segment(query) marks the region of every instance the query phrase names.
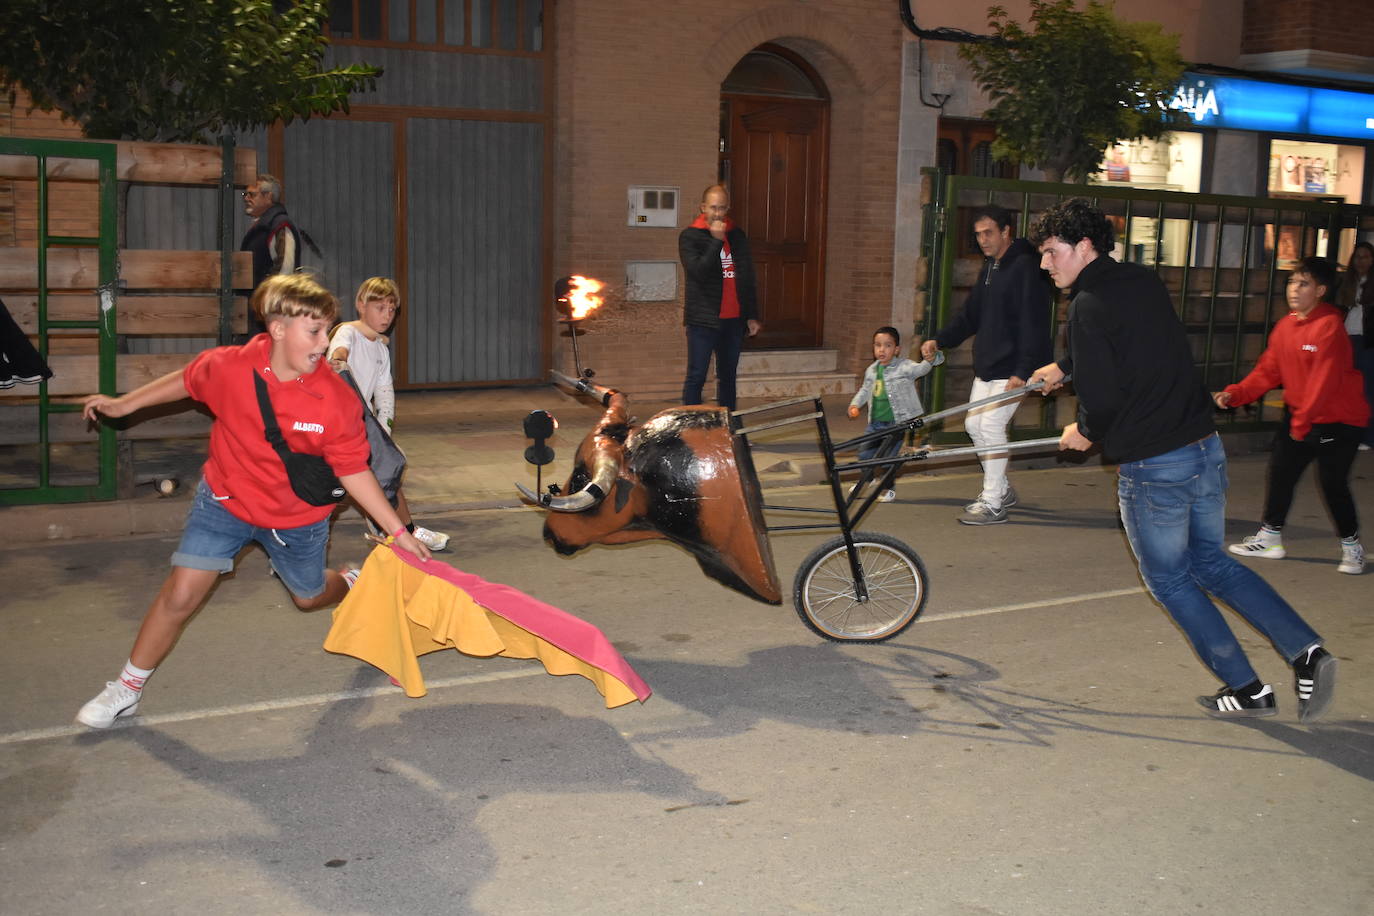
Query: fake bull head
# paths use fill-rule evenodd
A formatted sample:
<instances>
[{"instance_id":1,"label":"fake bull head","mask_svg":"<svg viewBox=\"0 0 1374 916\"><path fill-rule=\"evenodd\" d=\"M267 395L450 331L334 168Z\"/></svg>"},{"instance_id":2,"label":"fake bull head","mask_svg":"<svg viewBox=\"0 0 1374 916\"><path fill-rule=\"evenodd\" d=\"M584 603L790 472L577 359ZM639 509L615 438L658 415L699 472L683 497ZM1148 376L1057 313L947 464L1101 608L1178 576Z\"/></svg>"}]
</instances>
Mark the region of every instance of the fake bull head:
<instances>
[{"instance_id":1,"label":"fake bull head","mask_svg":"<svg viewBox=\"0 0 1374 916\"><path fill-rule=\"evenodd\" d=\"M625 396L599 386L578 387L598 389L607 408L599 423L578 448L574 468L563 495L536 494L520 486L527 499L552 510L544 526L544 536L560 554L572 554L594 543L619 544L662 537L692 552L705 574L753 598L777 605L782 601L763 516L758 482L746 441L730 433L728 409L694 406L662 410L640 426L630 426Z\"/></svg>"}]
</instances>

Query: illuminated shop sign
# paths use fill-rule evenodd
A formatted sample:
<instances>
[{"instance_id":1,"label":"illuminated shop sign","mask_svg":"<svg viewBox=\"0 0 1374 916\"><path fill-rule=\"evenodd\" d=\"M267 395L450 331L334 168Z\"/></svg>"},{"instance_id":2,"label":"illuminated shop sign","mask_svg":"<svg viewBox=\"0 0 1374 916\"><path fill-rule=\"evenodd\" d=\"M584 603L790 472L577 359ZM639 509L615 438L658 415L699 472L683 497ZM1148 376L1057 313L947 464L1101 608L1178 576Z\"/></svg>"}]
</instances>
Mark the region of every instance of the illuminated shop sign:
<instances>
[{"instance_id":1,"label":"illuminated shop sign","mask_svg":"<svg viewBox=\"0 0 1374 916\"><path fill-rule=\"evenodd\" d=\"M1199 74L1188 71L1169 106L1187 112L1198 126L1374 140L1374 94Z\"/></svg>"}]
</instances>

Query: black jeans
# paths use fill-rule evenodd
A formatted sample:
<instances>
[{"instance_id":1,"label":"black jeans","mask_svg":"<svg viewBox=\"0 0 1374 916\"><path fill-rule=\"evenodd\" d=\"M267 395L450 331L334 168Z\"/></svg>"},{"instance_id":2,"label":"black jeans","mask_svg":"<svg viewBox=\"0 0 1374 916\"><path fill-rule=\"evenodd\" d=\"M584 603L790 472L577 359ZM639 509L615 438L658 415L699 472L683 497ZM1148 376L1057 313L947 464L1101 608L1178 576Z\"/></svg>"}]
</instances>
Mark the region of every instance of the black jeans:
<instances>
[{"instance_id":1,"label":"black jeans","mask_svg":"<svg viewBox=\"0 0 1374 916\"><path fill-rule=\"evenodd\" d=\"M1295 487L1308 465L1315 459L1321 493L1339 535L1343 538L1356 535L1359 529L1356 507L1348 485L1349 473L1364 431L1360 428L1344 424L1315 424L1309 434L1299 442L1290 436L1289 417L1285 414L1281 427L1276 433L1270 459L1266 497L1262 520L1265 525L1280 529L1285 521L1292 503Z\"/></svg>"}]
</instances>

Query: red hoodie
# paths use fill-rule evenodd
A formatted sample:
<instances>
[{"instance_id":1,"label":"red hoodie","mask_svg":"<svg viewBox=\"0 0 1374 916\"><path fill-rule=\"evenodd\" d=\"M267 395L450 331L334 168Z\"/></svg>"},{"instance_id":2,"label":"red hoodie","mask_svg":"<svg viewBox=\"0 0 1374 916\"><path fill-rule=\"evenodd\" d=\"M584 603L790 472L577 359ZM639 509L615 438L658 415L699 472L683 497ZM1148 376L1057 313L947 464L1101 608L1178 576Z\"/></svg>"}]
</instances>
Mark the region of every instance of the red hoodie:
<instances>
[{"instance_id":1,"label":"red hoodie","mask_svg":"<svg viewBox=\"0 0 1374 916\"><path fill-rule=\"evenodd\" d=\"M1267 346L1253 371L1239 382L1223 389L1231 395L1231 406L1240 406L1253 402L1274 388L1283 387L1286 406L1291 415L1290 436L1295 440L1305 439L1314 424L1337 423L1363 428L1369 422L1370 408L1364 396L1362 375L1354 366L1352 349L1340 311L1328 303L1320 303L1305 318L1292 311L1275 324Z\"/></svg>"},{"instance_id":2,"label":"red hoodie","mask_svg":"<svg viewBox=\"0 0 1374 916\"><path fill-rule=\"evenodd\" d=\"M213 411L209 456L204 468L206 483L227 510L238 519L263 528L294 528L318 522L332 514L333 506L313 506L299 499L290 488L283 462L267 441L252 374L260 374L267 383L273 409L286 442L293 451L323 456L339 477L367 471L370 452L366 436L360 397L322 361L314 371L291 382L280 382L270 368L271 338L262 332L242 346L219 347L202 352L184 369L183 380L189 395Z\"/></svg>"},{"instance_id":3,"label":"red hoodie","mask_svg":"<svg viewBox=\"0 0 1374 916\"><path fill-rule=\"evenodd\" d=\"M733 257L729 243L727 238L723 243L722 256L721 260L723 281L721 303L719 315L720 319L740 318L741 312L736 289ZM699 214L690 227L710 230L710 224L703 214ZM727 233L737 225L731 217L725 217L724 228Z\"/></svg>"}]
</instances>

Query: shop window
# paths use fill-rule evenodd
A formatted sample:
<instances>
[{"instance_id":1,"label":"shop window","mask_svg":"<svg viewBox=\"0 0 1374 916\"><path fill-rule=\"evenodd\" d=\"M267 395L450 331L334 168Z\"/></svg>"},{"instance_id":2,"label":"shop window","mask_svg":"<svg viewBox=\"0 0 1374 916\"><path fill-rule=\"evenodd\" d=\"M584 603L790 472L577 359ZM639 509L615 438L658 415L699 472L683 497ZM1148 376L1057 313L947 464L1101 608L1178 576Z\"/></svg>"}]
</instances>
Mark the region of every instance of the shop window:
<instances>
[{"instance_id":1,"label":"shop window","mask_svg":"<svg viewBox=\"0 0 1374 916\"><path fill-rule=\"evenodd\" d=\"M1200 191L1203 159L1203 139L1201 133L1180 131L1153 140L1141 138L1113 143L1106 148L1097 173L1090 178L1090 183L1193 193ZM1157 252L1163 265L1182 265L1187 259L1188 222L1182 219L1158 220L1151 217L1119 216L1117 220L1118 250L1114 253L1118 259L1153 264Z\"/></svg>"}]
</instances>

